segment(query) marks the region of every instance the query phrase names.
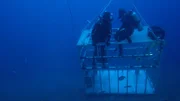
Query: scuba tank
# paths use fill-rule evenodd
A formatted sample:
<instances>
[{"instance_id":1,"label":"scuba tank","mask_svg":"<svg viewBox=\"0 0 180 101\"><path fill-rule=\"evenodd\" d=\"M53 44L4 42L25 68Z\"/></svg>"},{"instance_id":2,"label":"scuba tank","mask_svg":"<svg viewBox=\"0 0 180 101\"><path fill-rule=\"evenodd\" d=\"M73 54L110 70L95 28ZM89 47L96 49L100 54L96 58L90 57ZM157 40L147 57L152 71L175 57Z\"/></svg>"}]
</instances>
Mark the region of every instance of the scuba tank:
<instances>
[{"instance_id":1,"label":"scuba tank","mask_svg":"<svg viewBox=\"0 0 180 101\"><path fill-rule=\"evenodd\" d=\"M142 31L143 29L143 27L139 18L136 13L137 12L135 12L131 10L130 12L129 10L129 13L131 17L133 24L134 27L138 29L138 31Z\"/></svg>"}]
</instances>

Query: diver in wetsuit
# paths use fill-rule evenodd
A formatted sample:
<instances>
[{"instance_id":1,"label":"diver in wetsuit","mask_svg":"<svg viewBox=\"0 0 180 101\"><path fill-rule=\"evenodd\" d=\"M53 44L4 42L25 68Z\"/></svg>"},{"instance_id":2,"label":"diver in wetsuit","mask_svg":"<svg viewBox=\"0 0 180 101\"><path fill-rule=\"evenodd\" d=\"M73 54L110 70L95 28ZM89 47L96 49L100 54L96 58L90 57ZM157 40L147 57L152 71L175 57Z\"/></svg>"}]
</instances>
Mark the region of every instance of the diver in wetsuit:
<instances>
[{"instance_id":1,"label":"diver in wetsuit","mask_svg":"<svg viewBox=\"0 0 180 101\"><path fill-rule=\"evenodd\" d=\"M110 12L104 12L102 16L95 24L92 30L92 36L91 34L92 39L92 43L95 48L94 51L94 56L106 56L105 46L108 46L109 44L111 34L112 26L112 16ZM107 59L105 58L96 59L99 61L97 62L103 63L103 66L107 61ZM97 46L99 45L96 45L100 43L105 43L105 45L103 45ZM93 59L93 65L95 65L95 59Z\"/></svg>"},{"instance_id":2,"label":"diver in wetsuit","mask_svg":"<svg viewBox=\"0 0 180 101\"><path fill-rule=\"evenodd\" d=\"M132 43L132 41L130 37L133 33L134 31L134 29L138 29L138 31L142 31L143 29L143 27L141 25L140 20L137 15L134 11L127 11L123 9L120 8L119 11L119 19L121 20L122 24L118 31L116 33L114 37L115 37L115 40L119 42L123 40L127 39L128 43ZM119 49L119 55L122 56L123 52L123 48L121 44L118 45Z\"/></svg>"},{"instance_id":3,"label":"diver in wetsuit","mask_svg":"<svg viewBox=\"0 0 180 101\"><path fill-rule=\"evenodd\" d=\"M162 28L158 26L150 26L149 32L148 32L148 37L150 37L152 40L156 40L156 37L157 39L162 40L159 45L160 47L159 47L159 52L161 52L163 50L163 47L164 47L164 42L163 41L165 39L165 30ZM150 30L150 29L152 29ZM155 34L153 35L153 34ZM155 36L154 36L155 35Z\"/></svg>"},{"instance_id":4,"label":"diver in wetsuit","mask_svg":"<svg viewBox=\"0 0 180 101\"><path fill-rule=\"evenodd\" d=\"M151 34L154 34L151 32L153 31L157 38L161 40L163 40L165 37L165 33L164 29L160 28L162 27L156 26L150 26L150 27L152 31L150 31L149 29L148 36L153 40L155 40L155 37Z\"/></svg>"}]
</instances>

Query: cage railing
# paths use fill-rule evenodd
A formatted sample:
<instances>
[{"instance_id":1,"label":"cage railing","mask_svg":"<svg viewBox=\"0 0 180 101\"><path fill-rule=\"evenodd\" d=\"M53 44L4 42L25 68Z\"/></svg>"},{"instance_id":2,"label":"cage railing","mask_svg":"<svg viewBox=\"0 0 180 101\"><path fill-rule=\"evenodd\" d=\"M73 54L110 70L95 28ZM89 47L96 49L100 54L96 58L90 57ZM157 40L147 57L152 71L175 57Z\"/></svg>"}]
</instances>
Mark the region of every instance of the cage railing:
<instances>
[{"instance_id":1,"label":"cage railing","mask_svg":"<svg viewBox=\"0 0 180 101\"><path fill-rule=\"evenodd\" d=\"M87 72L91 73L91 75L86 75L85 78L85 85L87 88L92 90L87 93L89 94L154 94L155 92L155 90L150 78L148 75L143 75L146 77L143 80L143 87L139 88L140 82L138 79L140 79L139 76L139 71L143 71L138 69L134 70L136 71L135 78L135 82L133 84L135 89L135 90L132 91L132 88L130 91L130 84L132 84L132 82L129 81L131 77L129 73L130 73L131 69L127 68L126 69L124 72L126 77L125 85L124 86L123 84L124 88L120 87L123 85L120 85L119 77L122 77L119 75L123 75L120 72L124 71L122 70L117 70L119 69L111 70L107 69L107 70L100 69L96 70L87 70L84 72L88 73ZM116 84L116 88L115 90L110 87L114 87ZM104 78L103 74L106 73L106 78ZM112 84L111 79L114 79L112 80L116 82L115 83L113 82ZM144 73L146 73L146 70L143 70ZM87 86L87 85L91 85L92 86ZM113 74L117 73L116 74L116 75ZM96 82L95 80L96 78ZM105 82L106 80L106 84ZM88 81L89 80L91 81ZM141 81L142 83L142 80Z\"/></svg>"}]
</instances>

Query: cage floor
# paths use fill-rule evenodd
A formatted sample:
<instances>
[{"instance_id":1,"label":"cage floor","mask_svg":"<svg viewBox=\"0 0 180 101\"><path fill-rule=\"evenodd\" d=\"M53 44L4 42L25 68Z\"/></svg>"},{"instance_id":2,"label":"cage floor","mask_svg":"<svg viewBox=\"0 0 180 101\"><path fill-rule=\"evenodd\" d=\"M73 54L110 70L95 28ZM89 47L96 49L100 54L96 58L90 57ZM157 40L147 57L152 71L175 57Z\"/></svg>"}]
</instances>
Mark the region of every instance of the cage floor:
<instances>
[{"instance_id":1,"label":"cage floor","mask_svg":"<svg viewBox=\"0 0 180 101\"><path fill-rule=\"evenodd\" d=\"M97 71L95 71L91 72L91 76L92 74L94 78L92 80L92 86L87 88L86 91L87 94L107 94L152 94L154 93L154 89L151 81L146 74L147 73L143 70L138 70L140 71L134 70L99 70Z\"/></svg>"}]
</instances>

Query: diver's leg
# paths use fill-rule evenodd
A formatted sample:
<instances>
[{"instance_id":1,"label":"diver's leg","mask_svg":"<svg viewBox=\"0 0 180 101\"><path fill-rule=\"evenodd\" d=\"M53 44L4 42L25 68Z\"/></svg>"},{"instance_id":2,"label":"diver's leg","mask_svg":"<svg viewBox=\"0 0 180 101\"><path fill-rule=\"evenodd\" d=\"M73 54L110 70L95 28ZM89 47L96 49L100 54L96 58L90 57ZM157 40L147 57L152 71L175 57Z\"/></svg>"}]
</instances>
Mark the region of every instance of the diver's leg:
<instances>
[{"instance_id":1,"label":"diver's leg","mask_svg":"<svg viewBox=\"0 0 180 101\"><path fill-rule=\"evenodd\" d=\"M128 43L132 43L132 41L130 37L132 35L133 35L134 30L135 29L130 27L126 29L127 35L126 40L127 38Z\"/></svg>"},{"instance_id":2,"label":"diver's leg","mask_svg":"<svg viewBox=\"0 0 180 101\"><path fill-rule=\"evenodd\" d=\"M100 48L101 60L102 64L104 61L104 56L103 58L104 54L104 46L100 46Z\"/></svg>"},{"instance_id":3,"label":"diver's leg","mask_svg":"<svg viewBox=\"0 0 180 101\"><path fill-rule=\"evenodd\" d=\"M122 56L123 54L123 48L122 44L120 44L118 45L119 51L119 56Z\"/></svg>"},{"instance_id":4,"label":"diver's leg","mask_svg":"<svg viewBox=\"0 0 180 101\"><path fill-rule=\"evenodd\" d=\"M107 55L107 51L105 50L105 46L103 46L102 49L103 54L101 55L106 56ZM107 62L107 58L104 58L104 62Z\"/></svg>"},{"instance_id":5,"label":"diver's leg","mask_svg":"<svg viewBox=\"0 0 180 101\"><path fill-rule=\"evenodd\" d=\"M93 68L96 64L96 60L95 62L96 59L94 57L97 56L97 45L94 46L94 47L93 60L92 62Z\"/></svg>"},{"instance_id":6,"label":"diver's leg","mask_svg":"<svg viewBox=\"0 0 180 101\"><path fill-rule=\"evenodd\" d=\"M107 55L106 54L105 46L101 46L101 52L102 60L101 58L102 62L101 60L102 64L102 67L105 68L105 63L107 63L107 58L102 57Z\"/></svg>"}]
</instances>

